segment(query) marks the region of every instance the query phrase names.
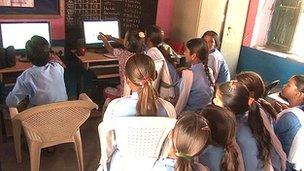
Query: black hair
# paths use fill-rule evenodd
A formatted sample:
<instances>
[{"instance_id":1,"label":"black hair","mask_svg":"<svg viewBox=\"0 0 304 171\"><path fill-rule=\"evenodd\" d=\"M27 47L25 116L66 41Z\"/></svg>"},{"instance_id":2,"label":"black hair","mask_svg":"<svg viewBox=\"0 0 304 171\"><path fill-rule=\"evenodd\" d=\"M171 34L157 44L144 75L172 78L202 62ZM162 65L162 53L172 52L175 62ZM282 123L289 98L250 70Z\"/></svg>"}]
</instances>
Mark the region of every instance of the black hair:
<instances>
[{"instance_id":1,"label":"black hair","mask_svg":"<svg viewBox=\"0 0 304 171\"><path fill-rule=\"evenodd\" d=\"M49 55L50 49L48 41L44 38L40 36L34 35L31 39L27 41L25 46L26 48L26 54L28 58L32 63L33 65L38 66L42 66L46 65L49 59Z\"/></svg>"}]
</instances>

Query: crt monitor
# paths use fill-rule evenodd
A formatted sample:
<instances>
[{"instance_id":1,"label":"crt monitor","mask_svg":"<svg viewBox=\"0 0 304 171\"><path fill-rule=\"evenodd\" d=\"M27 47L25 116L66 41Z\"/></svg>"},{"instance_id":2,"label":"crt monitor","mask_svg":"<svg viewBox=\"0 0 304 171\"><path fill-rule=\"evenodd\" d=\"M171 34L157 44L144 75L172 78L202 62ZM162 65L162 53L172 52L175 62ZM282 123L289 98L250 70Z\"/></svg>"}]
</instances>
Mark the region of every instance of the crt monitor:
<instances>
[{"instance_id":1,"label":"crt monitor","mask_svg":"<svg viewBox=\"0 0 304 171\"><path fill-rule=\"evenodd\" d=\"M120 36L119 21L117 20L100 20L96 21L83 21L83 27L85 44L89 46L91 45L102 44L102 41L97 39L97 37L99 34L99 32L101 32L106 35L111 35L112 37L119 38Z\"/></svg>"},{"instance_id":2,"label":"crt monitor","mask_svg":"<svg viewBox=\"0 0 304 171\"><path fill-rule=\"evenodd\" d=\"M34 35L38 35L44 37L51 45L50 32L50 24L47 22L26 22L20 23L22 22L16 23L17 22L13 23L0 23L1 35L1 46L5 48L9 46L13 46L17 50L24 50L26 42Z\"/></svg>"}]
</instances>

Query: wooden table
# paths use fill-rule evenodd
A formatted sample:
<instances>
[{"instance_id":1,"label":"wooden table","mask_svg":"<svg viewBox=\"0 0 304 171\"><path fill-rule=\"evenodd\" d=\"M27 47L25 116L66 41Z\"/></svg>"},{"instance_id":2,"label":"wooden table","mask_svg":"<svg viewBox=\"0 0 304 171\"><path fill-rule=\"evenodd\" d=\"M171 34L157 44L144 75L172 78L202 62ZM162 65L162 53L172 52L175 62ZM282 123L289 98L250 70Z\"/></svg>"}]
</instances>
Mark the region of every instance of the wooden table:
<instances>
[{"instance_id":1,"label":"wooden table","mask_svg":"<svg viewBox=\"0 0 304 171\"><path fill-rule=\"evenodd\" d=\"M6 81L5 76L11 74L15 73L20 74L24 71L32 66L32 63L28 62L21 62L17 59L19 59L17 56L16 61L16 65L11 67L0 69L0 82L4 83L5 85Z\"/></svg>"},{"instance_id":2,"label":"wooden table","mask_svg":"<svg viewBox=\"0 0 304 171\"><path fill-rule=\"evenodd\" d=\"M102 79L100 80L107 79L115 78L119 77L119 73L118 68L119 68L117 58L109 57L108 57L101 53L98 53L87 51L84 56L80 56L75 53L74 53L81 63L84 69L93 72L97 79ZM84 79L82 73L79 78L80 78L79 82L78 83L78 92L79 94L82 89L83 91L83 81Z\"/></svg>"}]
</instances>

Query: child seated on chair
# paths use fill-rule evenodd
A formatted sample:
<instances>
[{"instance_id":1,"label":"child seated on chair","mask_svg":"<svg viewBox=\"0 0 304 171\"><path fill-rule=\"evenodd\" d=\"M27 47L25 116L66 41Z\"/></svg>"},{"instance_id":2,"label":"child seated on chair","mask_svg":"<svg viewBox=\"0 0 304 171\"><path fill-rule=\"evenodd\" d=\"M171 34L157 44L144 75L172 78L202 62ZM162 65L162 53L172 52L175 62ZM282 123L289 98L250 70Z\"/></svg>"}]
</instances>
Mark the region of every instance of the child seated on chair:
<instances>
[{"instance_id":1,"label":"child seated on chair","mask_svg":"<svg viewBox=\"0 0 304 171\"><path fill-rule=\"evenodd\" d=\"M50 54L50 46L46 39L40 36L35 35L31 39L27 41L26 46L26 52L27 56L33 65L32 67L26 70L18 77L15 85L13 89L6 98L6 102L7 106L12 107L17 107L20 102L24 99L28 97L29 99L29 107L39 105L51 103L61 101L65 101L68 99L64 80L64 71L63 64L59 58L59 57Z\"/></svg>"},{"instance_id":2,"label":"child seated on chair","mask_svg":"<svg viewBox=\"0 0 304 171\"><path fill-rule=\"evenodd\" d=\"M172 142L172 147L169 153L168 157L162 157L155 163L153 171L203 171L208 170L208 168L198 163L194 162L194 158L200 154L205 147L210 134L210 130L206 120L204 117L198 115L193 112L188 112L177 121L175 126L171 133L170 138Z\"/></svg>"},{"instance_id":3,"label":"child seated on chair","mask_svg":"<svg viewBox=\"0 0 304 171\"><path fill-rule=\"evenodd\" d=\"M289 170L304 170L303 146L304 140L304 75L295 75L290 78L287 84L285 84L283 88L281 93L283 97L284 97L288 100L290 108L284 110L277 115L277 120L275 121L274 128L275 132L282 144L283 149L288 157L287 168Z\"/></svg>"},{"instance_id":4,"label":"child seated on chair","mask_svg":"<svg viewBox=\"0 0 304 171\"><path fill-rule=\"evenodd\" d=\"M176 114L173 106L168 102L158 97L157 93L153 87L152 82L156 77L155 67L152 59L148 56L144 54L135 54L129 58L126 64L125 77L126 75L126 82L130 87L133 93L130 95L115 99L110 102L104 114L103 120L111 119L116 117L133 116L158 116L171 117L175 118ZM119 149L111 149L115 145L109 147L108 151L113 152L112 158L110 164L110 171L119 170L119 163L124 161L123 156L119 153ZM110 135L107 139L113 139Z\"/></svg>"},{"instance_id":5,"label":"child seated on chair","mask_svg":"<svg viewBox=\"0 0 304 171\"><path fill-rule=\"evenodd\" d=\"M136 54L131 56L126 63L126 71L125 69L126 82L132 90L132 94L127 96L112 100L109 104L104 114L104 120L109 119L114 117L127 116L165 116L174 117L176 116L174 108L170 103L158 97L158 95L154 88L152 84L153 81L156 77L155 66L153 60L145 54Z\"/></svg>"},{"instance_id":6,"label":"child seated on chair","mask_svg":"<svg viewBox=\"0 0 304 171\"><path fill-rule=\"evenodd\" d=\"M120 97L123 95L129 95L130 92L127 89L128 92L123 92L124 88L125 78L124 72L125 74L125 68L126 62L130 57L136 53L143 53L143 40L145 36L144 33L139 31L139 30L134 29L132 30L128 30L125 34L124 39L120 39L114 38L109 35L104 35L101 33L99 34L98 39L103 41L105 47L110 54L114 55L117 58L119 65L120 85L121 86L114 90L116 92L115 94L116 98ZM119 48L113 48L109 42L107 41L110 40L114 40L112 39L117 40L115 41L124 45L125 49ZM111 88L107 88L106 87L105 92L109 92Z\"/></svg>"}]
</instances>

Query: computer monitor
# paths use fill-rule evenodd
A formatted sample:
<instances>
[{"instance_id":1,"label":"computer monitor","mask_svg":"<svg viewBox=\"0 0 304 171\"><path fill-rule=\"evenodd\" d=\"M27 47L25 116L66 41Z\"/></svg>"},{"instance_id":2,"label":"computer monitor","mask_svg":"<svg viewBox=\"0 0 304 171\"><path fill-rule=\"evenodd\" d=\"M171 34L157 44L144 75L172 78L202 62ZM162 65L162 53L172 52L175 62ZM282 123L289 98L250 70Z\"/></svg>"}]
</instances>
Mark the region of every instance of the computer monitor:
<instances>
[{"instance_id":1,"label":"computer monitor","mask_svg":"<svg viewBox=\"0 0 304 171\"><path fill-rule=\"evenodd\" d=\"M26 42L31 39L32 36L37 35L44 37L51 45L50 25L49 22L15 22L13 23L0 23L1 35L1 46L5 48L9 46L13 46L17 50L24 50Z\"/></svg>"},{"instance_id":2,"label":"computer monitor","mask_svg":"<svg viewBox=\"0 0 304 171\"><path fill-rule=\"evenodd\" d=\"M85 44L90 47L94 47L94 45L102 44L102 41L97 39L97 37L99 34L99 32L101 32L106 35L111 35L112 37L119 38L120 36L120 32L119 21L117 20L100 20L96 21L83 21L83 28Z\"/></svg>"}]
</instances>

